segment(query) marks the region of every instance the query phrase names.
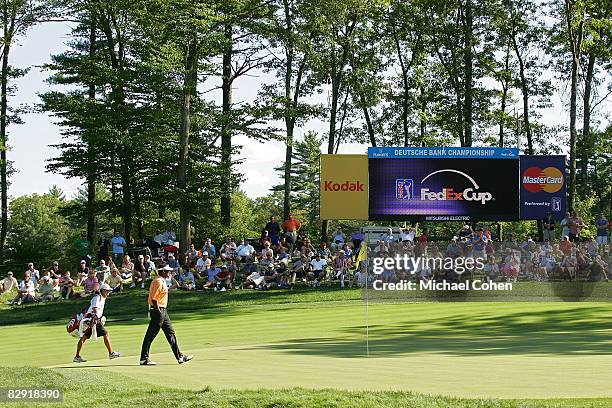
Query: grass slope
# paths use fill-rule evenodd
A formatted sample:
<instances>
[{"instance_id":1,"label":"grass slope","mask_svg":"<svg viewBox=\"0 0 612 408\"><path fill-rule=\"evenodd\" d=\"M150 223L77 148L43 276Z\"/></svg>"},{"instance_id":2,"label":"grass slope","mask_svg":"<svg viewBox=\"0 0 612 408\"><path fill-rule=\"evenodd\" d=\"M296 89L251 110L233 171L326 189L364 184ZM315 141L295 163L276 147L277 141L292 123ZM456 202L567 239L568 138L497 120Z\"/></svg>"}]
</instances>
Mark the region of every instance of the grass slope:
<instances>
[{"instance_id":1,"label":"grass slope","mask_svg":"<svg viewBox=\"0 0 612 408\"><path fill-rule=\"evenodd\" d=\"M76 340L67 336L63 325L77 305L73 302L0 309L0 339L12 349L3 362L8 368L0 369L0 384L20 384L17 380L21 375L38 376L39 370L30 371L19 366L56 367L51 370L41 369L37 384L47 384L54 378L65 378L64 386L76 387L70 378L104 377L109 389L122 393L119 405L141 404L156 396L148 392L160 389L171 405L201 405L203 400L215 401L214 406L248 406L247 401L256 401L258 406L588 406L612 406L609 378L612 374L612 332L609 322L612 303L519 302L393 303L371 304L369 308L370 358L365 357L365 308L358 290L335 290L286 292L172 293L170 312L183 350L197 355L195 360L182 367L176 364L162 335L154 343L152 351L160 366L143 368L137 365L139 349L147 322L144 316L145 291L136 290L109 299L107 307L112 344L126 357L111 361L106 358L103 343L88 342L84 354L90 361L84 365L71 364ZM494 401L489 398L554 398L546 401ZM424 397L420 394L470 398L465 401L442 397ZM147 393L131 392L128 388L137 383ZM127 315L134 316L136 320L112 322ZM20 324L5 325L7 316Z\"/></svg>"}]
</instances>

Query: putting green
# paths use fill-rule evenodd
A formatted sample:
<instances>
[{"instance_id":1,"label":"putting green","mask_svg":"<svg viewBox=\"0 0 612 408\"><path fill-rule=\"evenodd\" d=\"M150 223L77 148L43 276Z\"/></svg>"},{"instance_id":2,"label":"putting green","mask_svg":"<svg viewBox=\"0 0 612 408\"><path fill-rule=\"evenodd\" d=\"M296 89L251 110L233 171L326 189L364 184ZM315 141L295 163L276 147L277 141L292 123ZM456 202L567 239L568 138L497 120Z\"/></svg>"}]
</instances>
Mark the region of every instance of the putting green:
<instances>
[{"instance_id":1,"label":"putting green","mask_svg":"<svg viewBox=\"0 0 612 408\"><path fill-rule=\"evenodd\" d=\"M87 370L94 368L120 373L145 381L179 388L200 389L205 387L243 389L294 387L387 390L408 390L422 393L475 398L563 398L612 397L609 380L612 376L612 303L488 303L482 302L466 303L371 304L369 308L369 357L366 357L365 306L360 301L300 304L265 304L171 315L182 350L196 355L192 362L178 366L161 331L152 348L152 359L161 364L156 367L138 367L138 355L147 322L144 318L126 322L109 322L107 326L115 349L125 356L112 362L107 359L102 341L86 343L83 355L90 361L81 365L71 363L76 340L67 335L61 322L48 322L1 327L2 344L10 344L11 352L3 365L58 367L67 370Z\"/></svg>"}]
</instances>

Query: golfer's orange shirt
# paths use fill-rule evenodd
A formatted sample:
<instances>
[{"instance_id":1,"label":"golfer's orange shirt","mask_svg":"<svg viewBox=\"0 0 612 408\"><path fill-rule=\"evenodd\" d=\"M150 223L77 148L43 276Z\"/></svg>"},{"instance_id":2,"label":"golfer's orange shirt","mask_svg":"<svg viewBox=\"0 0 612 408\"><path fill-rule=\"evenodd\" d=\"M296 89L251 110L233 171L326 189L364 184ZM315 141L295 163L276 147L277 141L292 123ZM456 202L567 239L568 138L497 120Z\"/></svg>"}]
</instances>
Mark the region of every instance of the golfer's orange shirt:
<instances>
[{"instance_id":1,"label":"golfer's orange shirt","mask_svg":"<svg viewBox=\"0 0 612 408\"><path fill-rule=\"evenodd\" d=\"M153 300L157 301L158 307L167 307L168 299L168 288L164 278L159 277L153 280L151 284L149 292L148 301L149 305L153 306Z\"/></svg>"}]
</instances>

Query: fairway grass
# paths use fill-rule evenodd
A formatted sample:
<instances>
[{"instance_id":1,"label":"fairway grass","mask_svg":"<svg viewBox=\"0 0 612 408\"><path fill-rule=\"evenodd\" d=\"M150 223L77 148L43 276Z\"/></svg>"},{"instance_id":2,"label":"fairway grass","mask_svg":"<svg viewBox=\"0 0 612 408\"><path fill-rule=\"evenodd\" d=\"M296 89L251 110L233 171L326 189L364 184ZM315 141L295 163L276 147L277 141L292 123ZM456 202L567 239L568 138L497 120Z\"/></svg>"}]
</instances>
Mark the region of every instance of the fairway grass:
<instances>
[{"instance_id":1,"label":"fairway grass","mask_svg":"<svg viewBox=\"0 0 612 408\"><path fill-rule=\"evenodd\" d=\"M612 304L588 302L483 302L391 303L369 304L369 356L366 347L366 304L354 299L360 292L295 293L296 304L278 295L244 303L212 304L197 294L175 295L179 308L170 311L182 351L195 355L195 359L186 365L177 365L161 332L152 346L152 359L161 364L156 367L140 367L137 360L148 321L137 301L144 292L108 299L108 327L114 348L123 353L123 358L109 361L102 342L87 342L83 354L89 361L81 365L72 363L76 341L65 333L65 319L0 326L1 343L11 345L0 376L3 384L20 384L11 378L23 370L42 384L55 377L78 378L102 376L114 386L120 383L137 384L148 393L159 389L172 400L181 396L199 406L204 394L219 406L248 406L245 402L260 399L262 406L612 406L612 393L609 381L612 376ZM54 304L2 310L0 314L27 312L29 321L35 320L37 310L45 317L50 307L66 315L75 304ZM126 390L125 405L138 403L148 396ZM123 321L113 321L127 315L134 317ZM43 370L26 369L22 366L47 368ZM223 395L237 398L233 403ZM307 296L320 296L317 301Z\"/></svg>"}]
</instances>

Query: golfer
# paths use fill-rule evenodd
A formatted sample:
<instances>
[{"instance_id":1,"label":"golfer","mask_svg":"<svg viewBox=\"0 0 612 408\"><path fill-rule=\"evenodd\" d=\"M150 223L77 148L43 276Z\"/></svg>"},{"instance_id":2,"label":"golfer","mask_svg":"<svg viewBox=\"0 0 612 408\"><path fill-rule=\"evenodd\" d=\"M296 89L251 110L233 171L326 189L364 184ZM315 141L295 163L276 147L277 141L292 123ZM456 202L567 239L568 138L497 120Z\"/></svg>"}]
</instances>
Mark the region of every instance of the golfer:
<instances>
[{"instance_id":1,"label":"golfer","mask_svg":"<svg viewBox=\"0 0 612 408\"><path fill-rule=\"evenodd\" d=\"M105 284L100 286L100 291L93 296L89 307L84 317L91 319L89 327L83 331L83 335L78 342L75 356L72 362L81 363L88 361L81 357L81 351L86 340L90 338L95 330L95 337L103 336L104 342L109 354L109 359L114 359L120 357L120 353L113 351L110 341L108 333L105 328L105 317L103 317L103 313L106 300L112 290L109 285Z\"/></svg>"},{"instance_id":2,"label":"golfer","mask_svg":"<svg viewBox=\"0 0 612 408\"><path fill-rule=\"evenodd\" d=\"M148 328L143 341L140 359L140 365L154 365L158 364L149 359L149 352L151 344L161 328L165 335L179 364L190 361L194 355L184 355L180 352L173 327L167 312L168 294L168 289L166 280L173 268L167 265L158 271L158 275L151 283L148 297L150 320Z\"/></svg>"}]
</instances>

